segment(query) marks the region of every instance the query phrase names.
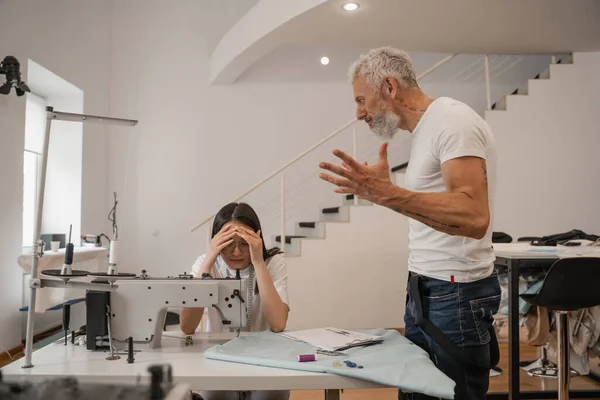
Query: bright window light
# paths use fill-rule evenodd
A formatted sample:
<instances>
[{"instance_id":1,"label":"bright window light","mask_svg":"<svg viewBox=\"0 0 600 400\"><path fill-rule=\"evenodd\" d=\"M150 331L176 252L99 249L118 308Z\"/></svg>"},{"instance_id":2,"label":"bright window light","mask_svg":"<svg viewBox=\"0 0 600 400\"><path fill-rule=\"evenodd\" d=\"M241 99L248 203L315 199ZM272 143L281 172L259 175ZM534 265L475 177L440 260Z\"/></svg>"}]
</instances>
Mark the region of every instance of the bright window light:
<instances>
[{"instance_id":1,"label":"bright window light","mask_svg":"<svg viewBox=\"0 0 600 400\"><path fill-rule=\"evenodd\" d=\"M358 9L359 7L360 6L356 3L352 2L348 2L343 5L343 9L346 11L354 11Z\"/></svg>"},{"instance_id":2,"label":"bright window light","mask_svg":"<svg viewBox=\"0 0 600 400\"><path fill-rule=\"evenodd\" d=\"M27 93L26 102L25 143L24 149L23 190L23 215L22 246L28 248L33 246L34 234L33 230L36 208L38 187L39 171L41 164L41 154L43 150L43 144L45 132L46 116L46 99L32 93Z\"/></svg>"},{"instance_id":3,"label":"bright window light","mask_svg":"<svg viewBox=\"0 0 600 400\"><path fill-rule=\"evenodd\" d=\"M329 58L325 56L323 57L322 57L320 61L322 65L328 65L329 63Z\"/></svg>"}]
</instances>

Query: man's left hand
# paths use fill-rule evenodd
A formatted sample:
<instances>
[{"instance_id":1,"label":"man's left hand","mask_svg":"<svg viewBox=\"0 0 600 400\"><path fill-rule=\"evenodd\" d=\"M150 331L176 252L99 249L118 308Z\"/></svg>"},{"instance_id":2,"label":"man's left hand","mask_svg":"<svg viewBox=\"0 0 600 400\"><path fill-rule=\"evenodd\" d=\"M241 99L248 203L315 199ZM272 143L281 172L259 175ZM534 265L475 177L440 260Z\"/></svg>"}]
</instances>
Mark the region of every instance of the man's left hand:
<instances>
[{"instance_id":1,"label":"man's left hand","mask_svg":"<svg viewBox=\"0 0 600 400\"><path fill-rule=\"evenodd\" d=\"M334 192L344 194L353 194L358 197L372 202L377 204L389 194L389 190L393 185L390 178L390 171L387 156L388 143L384 143L381 147L379 153L379 159L377 163L371 166L361 164L357 161L347 154L339 150L335 150L333 154L342 160L342 167L337 166L324 162L320 163L320 168L330 171L339 176L335 176L325 173L320 173L320 178L337 186L335 187Z\"/></svg>"}]
</instances>

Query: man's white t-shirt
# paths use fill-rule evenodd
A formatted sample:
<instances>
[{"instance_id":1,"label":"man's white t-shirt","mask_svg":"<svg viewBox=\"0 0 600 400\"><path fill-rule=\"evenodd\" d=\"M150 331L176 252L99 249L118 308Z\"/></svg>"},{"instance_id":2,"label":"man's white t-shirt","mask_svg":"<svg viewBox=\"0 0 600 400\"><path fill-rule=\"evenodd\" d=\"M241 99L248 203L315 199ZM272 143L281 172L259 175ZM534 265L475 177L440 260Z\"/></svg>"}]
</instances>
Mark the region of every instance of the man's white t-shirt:
<instances>
[{"instance_id":1,"label":"man's white t-shirt","mask_svg":"<svg viewBox=\"0 0 600 400\"><path fill-rule=\"evenodd\" d=\"M492 239L496 177L496 146L490 127L475 111L462 102L446 97L442 97L437 99L429 106L414 130L410 158L405 177L405 188L417 192L447 192L441 171L442 164L451 159L466 156L476 156L486 160L490 217L490 224L485 237L480 240L461 236L455 236L440 232L414 219L409 218L409 247L410 251L408 267L409 271L437 279L459 282L471 282L487 277L493 272L495 257L492 247Z\"/></svg>"},{"instance_id":2,"label":"man's white t-shirt","mask_svg":"<svg viewBox=\"0 0 600 400\"><path fill-rule=\"evenodd\" d=\"M266 261L266 265L275 288L282 301L289 307L287 284L287 269L284 257L278 254L271 257ZM256 332L264 331L270 329L268 322L261 310L260 298L260 294L255 291L253 296L251 318L251 331ZM206 329L207 332L216 332L229 331L228 327L223 326L220 315L214 307L205 309L205 313L208 309L208 317ZM223 258L219 255L211 270L211 276L215 278L235 278L235 270L229 269ZM196 278L200 273L200 269L207 255L203 254L196 261L192 267L191 274ZM240 271L240 278L248 278L250 267ZM256 274L255 272L254 281L249 283L249 287L256 287Z\"/></svg>"}]
</instances>

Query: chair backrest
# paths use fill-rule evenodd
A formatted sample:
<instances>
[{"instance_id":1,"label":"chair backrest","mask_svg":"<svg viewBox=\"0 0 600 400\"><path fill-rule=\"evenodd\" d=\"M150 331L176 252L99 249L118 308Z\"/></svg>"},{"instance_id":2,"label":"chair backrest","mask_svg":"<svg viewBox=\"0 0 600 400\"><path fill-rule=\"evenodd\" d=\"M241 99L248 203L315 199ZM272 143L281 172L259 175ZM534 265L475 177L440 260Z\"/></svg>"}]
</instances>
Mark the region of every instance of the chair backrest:
<instances>
[{"instance_id":1,"label":"chair backrest","mask_svg":"<svg viewBox=\"0 0 600 400\"><path fill-rule=\"evenodd\" d=\"M568 257L556 261L551 267L535 300L538 305L551 309L568 311L592 307L600 305L600 257Z\"/></svg>"}]
</instances>

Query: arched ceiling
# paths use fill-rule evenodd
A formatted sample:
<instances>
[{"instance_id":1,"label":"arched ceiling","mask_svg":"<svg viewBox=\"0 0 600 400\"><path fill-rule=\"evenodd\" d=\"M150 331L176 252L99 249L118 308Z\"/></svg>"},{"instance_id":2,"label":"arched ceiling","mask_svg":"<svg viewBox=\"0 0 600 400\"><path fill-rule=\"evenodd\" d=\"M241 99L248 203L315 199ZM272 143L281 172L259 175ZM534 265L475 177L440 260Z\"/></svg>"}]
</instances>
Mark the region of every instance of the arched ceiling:
<instances>
[{"instance_id":1,"label":"arched ceiling","mask_svg":"<svg viewBox=\"0 0 600 400\"><path fill-rule=\"evenodd\" d=\"M500 1L458 0L447 1L429 0L356 0L361 5L355 12L347 12L342 9L343 0L261 0L227 32L212 53L210 79L211 84L231 84L262 58L281 46L293 44L367 48L389 45L416 52L471 54L557 54L578 51L600 51L600 0L504 0Z\"/></svg>"}]
</instances>

